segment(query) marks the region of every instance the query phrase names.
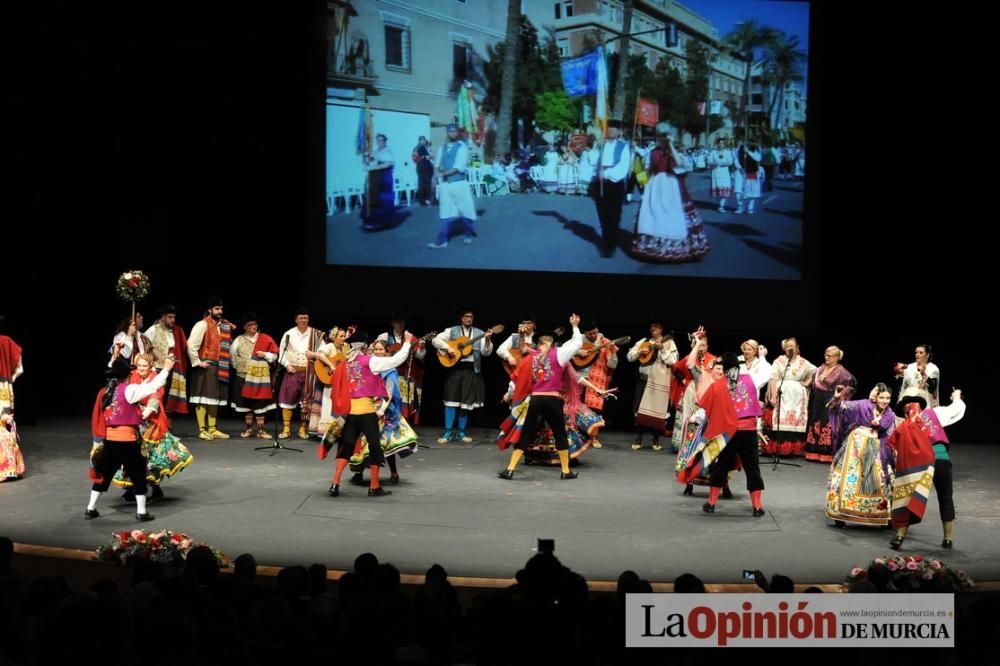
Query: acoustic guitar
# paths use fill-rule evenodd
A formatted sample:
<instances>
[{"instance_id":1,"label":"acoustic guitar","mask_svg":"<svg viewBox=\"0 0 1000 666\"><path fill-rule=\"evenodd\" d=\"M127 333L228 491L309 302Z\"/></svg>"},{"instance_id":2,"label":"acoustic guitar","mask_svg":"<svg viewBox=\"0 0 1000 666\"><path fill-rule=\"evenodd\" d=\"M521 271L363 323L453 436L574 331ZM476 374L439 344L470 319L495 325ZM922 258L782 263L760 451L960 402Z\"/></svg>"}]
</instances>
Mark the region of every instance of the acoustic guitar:
<instances>
[{"instance_id":1,"label":"acoustic guitar","mask_svg":"<svg viewBox=\"0 0 1000 666\"><path fill-rule=\"evenodd\" d=\"M597 345L588 341L583 343L581 350L573 357L572 361L575 367L579 369L583 369L588 367L596 361L601 351L605 348L614 345L620 346L626 344L630 341L630 336L625 336Z\"/></svg>"},{"instance_id":2,"label":"acoustic guitar","mask_svg":"<svg viewBox=\"0 0 1000 666\"><path fill-rule=\"evenodd\" d=\"M313 368L318 382L326 385L330 385L334 371L325 363L320 359L317 358L314 362ZM326 357L335 368L337 364L346 359L346 355L342 352L338 352ZM346 329L346 339L351 337L358 328L353 324Z\"/></svg>"},{"instance_id":3,"label":"acoustic guitar","mask_svg":"<svg viewBox=\"0 0 1000 666\"><path fill-rule=\"evenodd\" d=\"M528 345L522 344L521 348L517 349L512 348L509 353L511 357L512 361L503 360L503 366L506 372L512 377L528 348ZM558 327L552 331L557 336L562 336L565 331L565 327Z\"/></svg>"},{"instance_id":4,"label":"acoustic guitar","mask_svg":"<svg viewBox=\"0 0 1000 666\"><path fill-rule=\"evenodd\" d=\"M647 340L640 345L639 349L638 360L642 366L650 365L655 359L658 353L666 344L670 338L664 337L658 345L651 340Z\"/></svg>"},{"instance_id":5,"label":"acoustic guitar","mask_svg":"<svg viewBox=\"0 0 1000 666\"><path fill-rule=\"evenodd\" d=\"M495 334L502 332L504 329L504 325L496 325L483 333L470 339L468 336L461 336L455 339L445 341L453 355L449 355L446 351L438 350L437 356L442 366L449 368L454 366L463 358L472 354L474 344L486 335L486 333Z\"/></svg>"},{"instance_id":6,"label":"acoustic guitar","mask_svg":"<svg viewBox=\"0 0 1000 666\"><path fill-rule=\"evenodd\" d=\"M418 344L428 342L436 336L438 333L433 331L428 333L422 337L417 339L413 342L411 342L411 348L415 347ZM397 342L387 347L387 351L390 356L393 355L402 348L402 342Z\"/></svg>"}]
</instances>

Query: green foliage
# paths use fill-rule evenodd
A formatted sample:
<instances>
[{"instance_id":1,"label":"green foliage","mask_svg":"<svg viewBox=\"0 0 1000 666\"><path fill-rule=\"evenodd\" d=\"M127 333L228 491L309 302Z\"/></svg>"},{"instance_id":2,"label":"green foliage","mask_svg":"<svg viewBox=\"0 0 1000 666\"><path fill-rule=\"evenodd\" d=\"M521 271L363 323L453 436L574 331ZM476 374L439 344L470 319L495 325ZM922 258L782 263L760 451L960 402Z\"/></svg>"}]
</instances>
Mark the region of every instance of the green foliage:
<instances>
[{"instance_id":1,"label":"green foliage","mask_svg":"<svg viewBox=\"0 0 1000 666\"><path fill-rule=\"evenodd\" d=\"M570 97L562 89L538 94L535 101L537 110L534 119L543 130L556 130L562 132L567 132L577 127L580 114L580 105L578 101Z\"/></svg>"}]
</instances>

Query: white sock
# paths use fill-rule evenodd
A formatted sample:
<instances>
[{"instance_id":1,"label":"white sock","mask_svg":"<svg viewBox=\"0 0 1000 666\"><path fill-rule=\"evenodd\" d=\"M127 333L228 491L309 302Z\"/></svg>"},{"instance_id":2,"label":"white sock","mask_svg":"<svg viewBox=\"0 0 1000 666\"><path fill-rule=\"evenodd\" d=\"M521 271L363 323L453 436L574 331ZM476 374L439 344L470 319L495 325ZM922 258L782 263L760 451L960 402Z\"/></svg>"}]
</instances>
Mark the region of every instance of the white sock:
<instances>
[{"instance_id":1,"label":"white sock","mask_svg":"<svg viewBox=\"0 0 1000 666\"><path fill-rule=\"evenodd\" d=\"M90 496L90 500L86 510L91 511L96 509L97 502L102 492L92 490Z\"/></svg>"},{"instance_id":2,"label":"white sock","mask_svg":"<svg viewBox=\"0 0 1000 666\"><path fill-rule=\"evenodd\" d=\"M755 201L754 199L750 199L748 203L748 213L752 214L754 210Z\"/></svg>"},{"instance_id":3,"label":"white sock","mask_svg":"<svg viewBox=\"0 0 1000 666\"><path fill-rule=\"evenodd\" d=\"M726 199L724 196L720 201L719 204L719 209L723 209L725 205Z\"/></svg>"},{"instance_id":4,"label":"white sock","mask_svg":"<svg viewBox=\"0 0 1000 666\"><path fill-rule=\"evenodd\" d=\"M147 497L145 494L141 495L136 494L137 514L146 514L146 503Z\"/></svg>"}]
</instances>

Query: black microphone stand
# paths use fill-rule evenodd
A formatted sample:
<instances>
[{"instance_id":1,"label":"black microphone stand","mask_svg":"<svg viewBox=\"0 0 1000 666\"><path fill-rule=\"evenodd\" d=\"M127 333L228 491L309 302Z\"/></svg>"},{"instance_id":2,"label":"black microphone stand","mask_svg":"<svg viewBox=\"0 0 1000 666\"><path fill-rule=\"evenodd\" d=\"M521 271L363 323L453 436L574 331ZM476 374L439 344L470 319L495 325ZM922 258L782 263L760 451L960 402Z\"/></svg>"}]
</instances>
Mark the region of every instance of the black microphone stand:
<instances>
[{"instance_id":1,"label":"black microphone stand","mask_svg":"<svg viewBox=\"0 0 1000 666\"><path fill-rule=\"evenodd\" d=\"M793 358L788 358L788 360L776 393L777 397L775 408L776 413L775 422L775 432L780 432L780 415L781 405L782 387ZM772 471L776 471L779 465L802 467L799 463L780 461L776 447L771 459Z\"/></svg>"},{"instance_id":2,"label":"black microphone stand","mask_svg":"<svg viewBox=\"0 0 1000 666\"><path fill-rule=\"evenodd\" d=\"M269 457L273 456L280 451L292 451L302 453L301 449L285 446L278 440L279 429L282 425L280 416L281 412L280 404L278 404L278 395L281 383L278 379L278 370L275 373L275 384L272 390L276 404L275 415L276 413L273 441L270 446L266 446L255 447L254 451L265 450L270 450ZM286 333L278 360L277 364L279 369L283 367L281 362L287 350L288 338L288 334Z\"/></svg>"}]
</instances>

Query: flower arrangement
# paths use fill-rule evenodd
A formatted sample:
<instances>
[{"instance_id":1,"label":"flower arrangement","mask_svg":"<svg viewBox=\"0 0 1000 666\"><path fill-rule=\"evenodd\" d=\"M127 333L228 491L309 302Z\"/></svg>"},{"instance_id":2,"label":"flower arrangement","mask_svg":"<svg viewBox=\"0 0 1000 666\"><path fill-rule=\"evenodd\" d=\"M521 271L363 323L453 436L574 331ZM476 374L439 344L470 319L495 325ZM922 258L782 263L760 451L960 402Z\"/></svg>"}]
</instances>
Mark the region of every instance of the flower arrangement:
<instances>
[{"instance_id":1,"label":"flower arrangement","mask_svg":"<svg viewBox=\"0 0 1000 666\"><path fill-rule=\"evenodd\" d=\"M894 556L874 559L867 568L854 566L846 579L848 584L869 578L873 567L884 567L888 573L887 592L957 592L973 588L975 583L964 571L951 568L942 561L917 555L913 556Z\"/></svg>"},{"instance_id":2,"label":"flower arrangement","mask_svg":"<svg viewBox=\"0 0 1000 666\"><path fill-rule=\"evenodd\" d=\"M116 290L119 297L126 301L135 302L143 299L148 295L150 288L149 278L146 274L138 270L133 270L124 273L119 276L116 287Z\"/></svg>"},{"instance_id":3,"label":"flower arrangement","mask_svg":"<svg viewBox=\"0 0 1000 666\"><path fill-rule=\"evenodd\" d=\"M102 561L111 561L126 564L135 558L155 562L169 564L177 564L184 560L193 548L200 546L210 547L221 567L228 564L228 557L220 551L202 542L196 542L188 535L165 530L147 533L143 530L124 530L115 534L112 543L100 546L96 551L96 558Z\"/></svg>"}]
</instances>

